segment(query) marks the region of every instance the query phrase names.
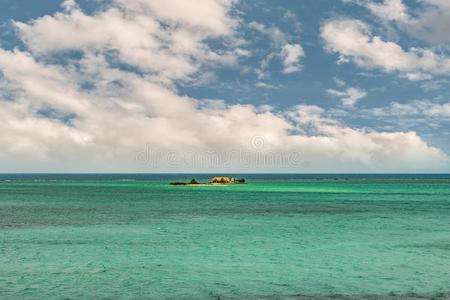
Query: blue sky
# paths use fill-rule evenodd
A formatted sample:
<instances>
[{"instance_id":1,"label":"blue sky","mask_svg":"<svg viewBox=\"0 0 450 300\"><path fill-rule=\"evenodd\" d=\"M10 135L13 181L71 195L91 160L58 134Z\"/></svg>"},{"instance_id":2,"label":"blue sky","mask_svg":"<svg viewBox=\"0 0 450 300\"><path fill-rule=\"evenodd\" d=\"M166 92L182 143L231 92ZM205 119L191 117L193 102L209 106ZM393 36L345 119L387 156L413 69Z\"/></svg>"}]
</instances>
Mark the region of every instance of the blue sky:
<instances>
[{"instance_id":1,"label":"blue sky","mask_svg":"<svg viewBox=\"0 0 450 300\"><path fill-rule=\"evenodd\" d=\"M2 168L7 171L167 171L167 160L152 165L134 160L136 153L149 150L183 156L171 171L241 171L249 168L254 171L325 172L440 172L449 170L450 127L450 38L443 28L449 23L450 5L444 0L401 1L351 0L257 1L203 0L188 4L178 1L123 0L105 1L50 1L0 0L0 46L4 57L0 59L0 106L9 103L3 115L15 124L31 124L26 129L4 126L3 132L8 132L17 143L4 150ZM297 153L303 157L304 165L268 165L260 169L258 163L243 167L237 157L228 166L185 164L186 153L221 152L227 149L243 149L257 137L264 142L264 151L274 154ZM217 122L216 134L198 128L211 127L211 122ZM33 89L32 84L45 87L49 94ZM230 123L242 128L238 136ZM176 107L185 107L187 114L178 113ZM245 149L258 156L261 149ZM165 101L151 96L166 94ZM43 137L35 138L33 133L39 132ZM102 118L116 120L109 124ZM28 153L38 153L34 159ZM58 143L59 135L66 137Z\"/></svg>"}]
</instances>

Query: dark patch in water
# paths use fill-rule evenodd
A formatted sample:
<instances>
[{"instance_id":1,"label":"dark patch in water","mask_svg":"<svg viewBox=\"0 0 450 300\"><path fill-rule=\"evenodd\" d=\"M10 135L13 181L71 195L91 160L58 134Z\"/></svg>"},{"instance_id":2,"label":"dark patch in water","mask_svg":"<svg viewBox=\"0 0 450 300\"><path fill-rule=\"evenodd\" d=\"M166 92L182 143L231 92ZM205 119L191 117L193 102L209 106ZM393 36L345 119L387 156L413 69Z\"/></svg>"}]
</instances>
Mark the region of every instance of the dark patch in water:
<instances>
[{"instance_id":1,"label":"dark patch in water","mask_svg":"<svg viewBox=\"0 0 450 300\"><path fill-rule=\"evenodd\" d=\"M446 241L442 242L429 243L417 244L413 244L405 245L405 247L412 248L419 248L428 249L433 248L443 250L450 250L450 242Z\"/></svg>"},{"instance_id":2,"label":"dark patch in water","mask_svg":"<svg viewBox=\"0 0 450 300\"><path fill-rule=\"evenodd\" d=\"M340 294L332 295L287 295L279 296L275 295L269 296L245 297L241 298L226 297L222 297L219 299L226 300L361 300L359 299L366 300L422 300L426 299L437 300L450 300L450 293L426 294L417 294L413 293L407 294L395 294L393 293L388 295L338 295Z\"/></svg>"}]
</instances>

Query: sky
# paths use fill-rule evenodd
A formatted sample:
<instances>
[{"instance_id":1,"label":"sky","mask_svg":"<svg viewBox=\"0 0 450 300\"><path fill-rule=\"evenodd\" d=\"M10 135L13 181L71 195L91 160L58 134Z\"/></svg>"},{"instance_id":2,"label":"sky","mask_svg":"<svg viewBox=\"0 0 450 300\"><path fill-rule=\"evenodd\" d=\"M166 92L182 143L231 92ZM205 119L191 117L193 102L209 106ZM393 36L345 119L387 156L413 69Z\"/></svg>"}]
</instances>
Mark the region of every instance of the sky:
<instances>
[{"instance_id":1,"label":"sky","mask_svg":"<svg viewBox=\"0 0 450 300\"><path fill-rule=\"evenodd\" d=\"M450 172L450 3L446 0L192 0L76 0L54 1L0 0L0 172L228 172L363 173L429 173Z\"/></svg>"}]
</instances>

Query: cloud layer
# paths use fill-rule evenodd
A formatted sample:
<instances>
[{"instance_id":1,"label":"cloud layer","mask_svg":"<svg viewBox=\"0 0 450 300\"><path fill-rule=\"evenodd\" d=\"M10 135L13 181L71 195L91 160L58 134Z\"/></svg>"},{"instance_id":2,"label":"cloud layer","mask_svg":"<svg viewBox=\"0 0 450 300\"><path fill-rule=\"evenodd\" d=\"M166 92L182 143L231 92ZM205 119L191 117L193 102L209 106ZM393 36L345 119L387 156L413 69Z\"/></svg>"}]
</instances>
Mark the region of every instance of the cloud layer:
<instances>
[{"instance_id":1,"label":"cloud layer","mask_svg":"<svg viewBox=\"0 0 450 300\"><path fill-rule=\"evenodd\" d=\"M271 108L243 104L231 105L219 100L203 100L180 95L176 87L177 82L197 82L205 74L221 66L235 66L246 53L239 32L242 21L233 14L234 0L205 0L189 3L179 0L118 0L93 15L87 15L72 1L64 2L63 11L26 23L15 22L26 48L22 50L0 50L0 98L0 115L3 121L0 125L0 168L4 171L148 171L219 171L365 172L410 172L445 171L450 160L442 151L429 145L414 132L378 132L368 129L351 128L333 118L319 106L297 106L285 111L276 111ZM327 23L321 32L330 50L338 52L359 64L409 72L436 72L434 64L442 61L428 53L408 52L371 36L367 26L355 21L340 20ZM299 44L282 43L280 57L284 58L285 74L301 69L300 60L306 54ZM374 47L398 57L399 61L383 67L384 58L369 59L359 52L374 53ZM361 96L348 91L343 103L352 106ZM418 62L419 67L407 67L407 63Z\"/></svg>"},{"instance_id":2,"label":"cloud layer","mask_svg":"<svg viewBox=\"0 0 450 300\"><path fill-rule=\"evenodd\" d=\"M394 42L385 41L380 37L372 34L370 26L364 22L354 19L343 18L331 20L325 23L321 29L321 35L326 44L326 50L339 54L341 62L351 61L360 66L369 69L380 69L386 72L397 72L412 80L429 79L431 75L442 75L450 73L450 58L444 55L438 54L429 49L417 48L413 48L406 50Z\"/></svg>"},{"instance_id":3,"label":"cloud layer","mask_svg":"<svg viewBox=\"0 0 450 300\"><path fill-rule=\"evenodd\" d=\"M450 37L447 30L450 26L450 2L446 0L425 0L421 1L422 7L414 12L410 10L402 0L385 0L381 3L369 1L364 3L367 8L374 14L382 20L387 21L394 22L403 30L407 32L412 36L432 44L446 43L450 43Z\"/></svg>"}]
</instances>

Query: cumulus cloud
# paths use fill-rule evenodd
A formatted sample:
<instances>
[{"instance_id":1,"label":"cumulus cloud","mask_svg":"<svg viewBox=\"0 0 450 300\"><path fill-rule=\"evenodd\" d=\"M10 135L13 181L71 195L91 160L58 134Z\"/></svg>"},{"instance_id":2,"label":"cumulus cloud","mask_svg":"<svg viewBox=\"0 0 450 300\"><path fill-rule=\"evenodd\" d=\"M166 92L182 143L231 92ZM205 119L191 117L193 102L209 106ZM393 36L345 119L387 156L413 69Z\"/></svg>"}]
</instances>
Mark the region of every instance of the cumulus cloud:
<instances>
[{"instance_id":1,"label":"cumulus cloud","mask_svg":"<svg viewBox=\"0 0 450 300\"><path fill-rule=\"evenodd\" d=\"M393 22L404 31L414 37L433 44L446 43L450 43L450 37L448 34L448 29L450 26L450 2L446 0L426 0L420 1L421 8L415 10L407 6L408 1L398 0L384 0L383 2L365 1L357 1L355 2L366 7L381 20L389 22Z\"/></svg>"},{"instance_id":2,"label":"cumulus cloud","mask_svg":"<svg viewBox=\"0 0 450 300\"><path fill-rule=\"evenodd\" d=\"M429 78L429 75L447 75L450 71L450 58L444 55L440 55L428 49L418 48L413 48L405 50L399 45L393 42L384 41L381 37L373 35L368 24L358 20L352 19L335 19L326 22L321 29L321 35L326 45L326 49L330 52L339 54L341 62L352 61L359 66L370 69L380 69L386 72L397 72L412 80L417 80L423 78Z\"/></svg>"},{"instance_id":3,"label":"cumulus cloud","mask_svg":"<svg viewBox=\"0 0 450 300\"><path fill-rule=\"evenodd\" d=\"M193 2L187 2L183 0L114 0L127 10L130 10L135 13L138 12L143 13L144 18L153 15L158 19L175 25L179 25L188 28L194 28L208 34L223 35L231 34L238 20L229 15L230 8L236 0L200 0Z\"/></svg>"},{"instance_id":4,"label":"cumulus cloud","mask_svg":"<svg viewBox=\"0 0 450 300\"><path fill-rule=\"evenodd\" d=\"M186 6L185 1L167 0L163 1L119 0L94 15L87 15L72 1L66 1L64 11L26 23L16 23L28 50L0 50L0 87L0 116L3 121L0 125L0 168L4 171L108 171L112 172L137 171L252 171L256 170L309 172L382 171L444 171L449 157L440 150L429 145L413 132L381 132L352 128L327 115L327 111L317 106L300 106L284 111L275 111L270 107L258 107L242 104L232 105L220 100L203 100L180 95L174 83L184 80L193 80L213 68L212 63L229 63L228 56L236 51L233 41L238 20L231 16L233 1L219 0L198 0L198 10ZM224 49L212 50L207 41L216 38L227 42ZM206 7L213 17L200 18L196 15ZM58 53L60 60L51 59ZM205 163L205 157L212 160Z\"/></svg>"},{"instance_id":5,"label":"cumulus cloud","mask_svg":"<svg viewBox=\"0 0 450 300\"><path fill-rule=\"evenodd\" d=\"M66 51L101 52L109 55L120 62L139 68L142 72L154 74L154 78L163 81L175 79L185 79L199 71L200 67L206 63L213 65L234 65L238 55L233 51L213 51L203 40L222 37L231 37L237 21L230 17L228 13L233 1L229 0L204 0L193 3L178 0L158 1L149 1L141 0L137 1L115 0L109 8L94 15L87 15L77 7L73 1L64 1L64 7L71 7L65 12L60 12L52 16L45 16L29 23L14 22L32 54L41 55Z\"/></svg>"},{"instance_id":6,"label":"cumulus cloud","mask_svg":"<svg viewBox=\"0 0 450 300\"><path fill-rule=\"evenodd\" d=\"M300 63L300 61L305 55L304 51L301 45L297 44L287 44L283 46L281 54L283 58L283 67L284 65L283 72L284 74L288 74L300 71L302 67Z\"/></svg>"},{"instance_id":7,"label":"cumulus cloud","mask_svg":"<svg viewBox=\"0 0 450 300\"><path fill-rule=\"evenodd\" d=\"M326 91L329 95L337 97L339 97L343 105L348 107L352 107L360 100L366 97L367 96L367 92L361 89L352 87L350 87L342 91L337 90L333 89L329 89Z\"/></svg>"},{"instance_id":8,"label":"cumulus cloud","mask_svg":"<svg viewBox=\"0 0 450 300\"><path fill-rule=\"evenodd\" d=\"M380 18L387 20L394 21L404 21L408 20L409 16L407 12L407 7L403 4L402 0L385 0L381 3L371 2L365 3L370 10L370 11Z\"/></svg>"},{"instance_id":9,"label":"cumulus cloud","mask_svg":"<svg viewBox=\"0 0 450 300\"><path fill-rule=\"evenodd\" d=\"M417 15L410 17L408 21L403 23L404 28L413 35L421 39L431 43L450 43L450 37L448 33L448 28L450 28L450 2L446 0L428 0L424 1L425 7L424 9L419 11Z\"/></svg>"},{"instance_id":10,"label":"cumulus cloud","mask_svg":"<svg viewBox=\"0 0 450 300\"><path fill-rule=\"evenodd\" d=\"M312 134L307 137L298 138L309 146L306 153L312 155L315 153L322 158L324 163L332 165L337 163L333 159L343 160L350 164L363 165L371 165L371 171L381 170L392 171L397 163L404 164L415 156L421 160L414 168L419 165L434 164L434 157L442 155L441 151L435 148L431 149L415 132L379 132L354 129L344 126L337 121L329 117L324 109L316 106L299 106L296 111L291 113L292 118L295 119L301 128L312 128ZM440 161L444 164L448 163L447 159L441 157ZM423 151L427 151L429 156L422 156Z\"/></svg>"},{"instance_id":11,"label":"cumulus cloud","mask_svg":"<svg viewBox=\"0 0 450 300\"><path fill-rule=\"evenodd\" d=\"M278 28L273 26L267 26L263 24L256 22L251 22L248 27L270 37L272 42L273 46L276 50L265 57L261 64L261 68L258 70L260 79L265 77L264 71L268 66L269 62L275 57L280 57L282 62L283 67L282 72L284 74L289 74L301 71L302 67L301 63L301 59L305 57L305 53L303 48L300 44L296 43L288 43L289 37Z\"/></svg>"}]
</instances>

